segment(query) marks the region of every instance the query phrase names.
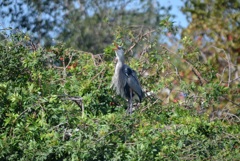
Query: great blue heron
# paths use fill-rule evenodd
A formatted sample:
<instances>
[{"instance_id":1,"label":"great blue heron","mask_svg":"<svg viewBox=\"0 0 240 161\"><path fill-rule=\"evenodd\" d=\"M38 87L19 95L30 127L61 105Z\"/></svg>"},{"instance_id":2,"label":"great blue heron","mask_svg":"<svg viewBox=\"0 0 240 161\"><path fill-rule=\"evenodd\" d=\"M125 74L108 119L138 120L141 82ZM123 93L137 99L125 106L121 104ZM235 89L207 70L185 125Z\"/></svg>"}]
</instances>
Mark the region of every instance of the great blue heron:
<instances>
[{"instance_id":1,"label":"great blue heron","mask_svg":"<svg viewBox=\"0 0 240 161\"><path fill-rule=\"evenodd\" d=\"M128 107L127 111L130 115L132 112L132 110L133 100L137 100L140 102L141 102L144 96L142 89L138 80L136 72L128 66L129 65L124 64L124 51L121 46L119 46L115 44L116 48L114 49L116 54L117 60L118 60L115 68L115 72L112 78L112 84L111 86L115 89L116 93L120 95L128 100Z\"/></svg>"}]
</instances>

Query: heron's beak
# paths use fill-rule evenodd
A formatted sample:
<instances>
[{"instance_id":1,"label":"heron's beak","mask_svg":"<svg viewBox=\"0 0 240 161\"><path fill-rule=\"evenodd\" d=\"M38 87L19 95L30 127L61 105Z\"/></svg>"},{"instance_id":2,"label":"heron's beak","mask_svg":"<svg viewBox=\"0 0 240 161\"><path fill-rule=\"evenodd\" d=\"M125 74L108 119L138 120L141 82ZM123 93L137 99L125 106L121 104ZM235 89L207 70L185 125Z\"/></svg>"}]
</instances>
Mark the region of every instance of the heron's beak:
<instances>
[{"instance_id":1,"label":"heron's beak","mask_svg":"<svg viewBox=\"0 0 240 161\"><path fill-rule=\"evenodd\" d=\"M113 49L115 52L118 48L118 43L117 45L114 41L114 45L115 47Z\"/></svg>"}]
</instances>

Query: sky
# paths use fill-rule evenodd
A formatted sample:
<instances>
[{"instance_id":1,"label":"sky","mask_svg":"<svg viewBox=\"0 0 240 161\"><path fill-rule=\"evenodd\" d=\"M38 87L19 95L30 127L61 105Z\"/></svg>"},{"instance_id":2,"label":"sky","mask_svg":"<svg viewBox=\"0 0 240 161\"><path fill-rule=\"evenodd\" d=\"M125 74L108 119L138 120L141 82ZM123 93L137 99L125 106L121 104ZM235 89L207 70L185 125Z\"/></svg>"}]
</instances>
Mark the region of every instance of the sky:
<instances>
[{"instance_id":1,"label":"sky","mask_svg":"<svg viewBox=\"0 0 240 161\"><path fill-rule=\"evenodd\" d=\"M174 14L176 17L174 21L177 23L174 25L180 25L185 28L186 26L187 28L188 23L186 19L186 18L185 14L184 16L180 9L181 7L182 5L183 7L183 2L180 0L160 0L160 4L164 5L162 6L167 6L171 5L172 7L172 9L170 13Z\"/></svg>"},{"instance_id":2,"label":"sky","mask_svg":"<svg viewBox=\"0 0 240 161\"><path fill-rule=\"evenodd\" d=\"M170 6L172 6L172 9L170 13L176 16L173 20L175 22L174 25L178 26L178 25L184 28L187 27L188 23L186 19L186 16L182 14L181 10L180 9L182 5L183 7L183 2L180 0L157 0L161 3L159 4L167 7ZM14 24L9 23L9 18L1 19L0 17L0 29L7 28L11 26L14 26Z\"/></svg>"}]
</instances>

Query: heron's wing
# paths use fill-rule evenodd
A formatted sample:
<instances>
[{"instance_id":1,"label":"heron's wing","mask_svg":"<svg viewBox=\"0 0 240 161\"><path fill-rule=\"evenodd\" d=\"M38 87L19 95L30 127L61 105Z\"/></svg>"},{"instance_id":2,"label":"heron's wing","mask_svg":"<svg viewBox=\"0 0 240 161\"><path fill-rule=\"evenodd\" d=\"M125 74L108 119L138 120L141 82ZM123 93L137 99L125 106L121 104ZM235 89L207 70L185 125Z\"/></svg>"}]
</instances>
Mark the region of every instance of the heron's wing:
<instances>
[{"instance_id":1,"label":"heron's wing","mask_svg":"<svg viewBox=\"0 0 240 161\"><path fill-rule=\"evenodd\" d=\"M140 102L144 96L144 94L141 87L138 79L137 76L136 72L129 67L130 66L125 65L124 70L124 72L127 77L127 84L129 87L130 88L138 95Z\"/></svg>"}]
</instances>

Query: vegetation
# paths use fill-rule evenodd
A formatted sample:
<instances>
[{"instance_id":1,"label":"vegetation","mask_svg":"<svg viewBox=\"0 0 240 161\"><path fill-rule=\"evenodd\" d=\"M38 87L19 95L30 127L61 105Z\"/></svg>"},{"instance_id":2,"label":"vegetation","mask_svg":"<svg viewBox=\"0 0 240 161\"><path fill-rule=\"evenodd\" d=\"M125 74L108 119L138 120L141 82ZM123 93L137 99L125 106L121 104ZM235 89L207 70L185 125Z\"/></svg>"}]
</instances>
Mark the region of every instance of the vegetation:
<instances>
[{"instance_id":1,"label":"vegetation","mask_svg":"<svg viewBox=\"0 0 240 161\"><path fill-rule=\"evenodd\" d=\"M8 29L1 30L0 53L0 128L0 160L7 160L240 160L240 123L239 53L237 46L239 39L232 34L231 42L220 40L224 36L220 33L228 35L233 32L237 34L239 25L239 15L236 14L240 6L239 1L230 1L227 6L220 0L213 4L206 0L198 3L194 1L186 1L183 10L189 17L190 25L183 30L181 40L176 39L177 28L172 21L173 17L166 12L163 17L157 19L161 5L157 6L156 14L143 9L146 13L136 10L130 11L123 7L122 10L126 12L127 17L112 26L109 22L96 16L104 16L107 1L102 1L97 6L103 9L96 13L76 19L75 15L67 14L70 18L62 26L64 32L58 35L58 40L64 40L69 33L74 34L68 37L66 43L49 44L51 35L41 35L45 46L36 45L36 35L23 33L18 30L8 34ZM127 63L138 72L139 78L146 95L142 104L134 104L135 110L131 116L126 114L126 101L114 93L110 87L111 80L114 70L114 53L111 45L113 41L124 46L126 50ZM95 34L100 30L90 34L86 31L89 24L103 24L102 35ZM219 12L225 10L229 23L218 25L210 21L216 18L221 24ZM48 1L27 3L23 0L19 2L37 7L48 4ZM142 24L138 18L149 12L149 20ZM207 5L214 12L207 12L212 17L208 20L204 14ZM153 7L151 1L141 1L140 5ZM102 44L105 39L95 39L109 33L109 40ZM73 41L78 39L82 41L87 40L85 44L77 45ZM86 7L97 7L87 1L83 1ZM81 29L74 28L74 23L84 24ZM69 1L69 12L76 8L70 8L76 1ZM58 4L58 1L54 1L51 7ZM80 31L87 35L78 35ZM200 34L207 28L207 33ZM7 4L8 0L0 3ZM95 45L91 49L93 41ZM124 22L123 26L118 24ZM29 10L34 12L39 10ZM137 22L132 22L133 18Z\"/></svg>"}]
</instances>

